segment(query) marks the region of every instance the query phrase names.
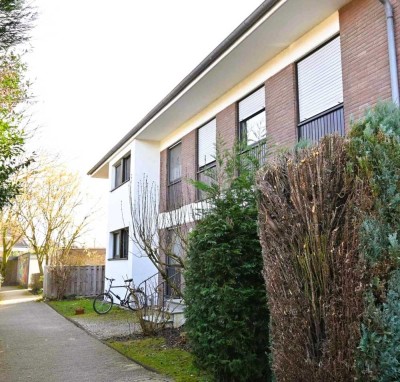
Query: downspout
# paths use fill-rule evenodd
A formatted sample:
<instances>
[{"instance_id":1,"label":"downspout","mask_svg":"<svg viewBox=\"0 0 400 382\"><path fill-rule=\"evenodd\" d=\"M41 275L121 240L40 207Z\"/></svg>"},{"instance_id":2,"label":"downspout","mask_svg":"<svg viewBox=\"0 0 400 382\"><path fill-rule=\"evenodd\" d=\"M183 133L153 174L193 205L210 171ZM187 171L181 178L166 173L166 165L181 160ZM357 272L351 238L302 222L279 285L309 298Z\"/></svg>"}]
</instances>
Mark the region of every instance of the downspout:
<instances>
[{"instance_id":1,"label":"downspout","mask_svg":"<svg viewBox=\"0 0 400 382\"><path fill-rule=\"evenodd\" d=\"M399 105L399 88L398 71L396 51L395 38L394 21L393 12L393 8L389 0L379 0L384 5L385 9L387 25L388 51L389 59L390 75L391 83L392 101L397 105Z\"/></svg>"}]
</instances>

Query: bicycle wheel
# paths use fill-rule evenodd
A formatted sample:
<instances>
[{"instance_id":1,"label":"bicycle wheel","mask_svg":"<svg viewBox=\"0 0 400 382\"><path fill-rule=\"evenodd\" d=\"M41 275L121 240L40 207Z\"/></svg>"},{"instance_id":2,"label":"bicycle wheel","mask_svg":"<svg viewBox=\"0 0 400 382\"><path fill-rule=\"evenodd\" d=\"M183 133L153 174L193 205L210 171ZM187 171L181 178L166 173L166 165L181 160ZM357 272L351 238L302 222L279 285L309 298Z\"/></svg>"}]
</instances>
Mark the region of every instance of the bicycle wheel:
<instances>
[{"instance_id":1,"label":"bicycle wheel","mask_svg":"<svg viewBox=\"0 0 400 382\"><path fill-rule=\"evenodd\" d=\"M104 293L97 296L96 297L93 302L93 308L97 314L104 314L108 313L111 309L113 304L113 299L111 295L107 293Z\"/></svg>"},{"instance_id":2,"label":"bicycle wheel","mask_svg":"<svg viewBox=\"0 0 400 382\"><path fill-rule=\"evenodd\" d=\"M142 308L145 304L145 296L143 292L139 291L134 291L136 292L131 292L128 296L127 301L127 305L129 309L133 310L137 310Z\"/></svg>"}]
</instances>

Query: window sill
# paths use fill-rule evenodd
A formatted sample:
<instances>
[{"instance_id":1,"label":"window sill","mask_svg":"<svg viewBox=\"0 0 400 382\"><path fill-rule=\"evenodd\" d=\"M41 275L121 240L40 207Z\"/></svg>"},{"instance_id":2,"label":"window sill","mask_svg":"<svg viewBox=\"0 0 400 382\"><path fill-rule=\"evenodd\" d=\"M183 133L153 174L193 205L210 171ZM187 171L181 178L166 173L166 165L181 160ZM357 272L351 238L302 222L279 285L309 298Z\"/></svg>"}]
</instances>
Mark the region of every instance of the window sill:
<instances>
[{"instance_id":1,"label":"window sill","mask_svg":"<svg viewBox=\"0 0 400 382\"><path fill-rule=\"evenodd\" d=\"M107 259L107 261L126 261L129 259L127 258L111 258Z\"/></svg>"},{"instance_id":2,"label":"window sill","mask_svg":"<svg viewBox=\"0 0 400 382\"><path fill-rule=\"evenodd\" d=\"M119 185L114 188L109 191L112 192L116 190L130 181L130 179L129 179L125 181Z\"/></svg>"}]
</instances>

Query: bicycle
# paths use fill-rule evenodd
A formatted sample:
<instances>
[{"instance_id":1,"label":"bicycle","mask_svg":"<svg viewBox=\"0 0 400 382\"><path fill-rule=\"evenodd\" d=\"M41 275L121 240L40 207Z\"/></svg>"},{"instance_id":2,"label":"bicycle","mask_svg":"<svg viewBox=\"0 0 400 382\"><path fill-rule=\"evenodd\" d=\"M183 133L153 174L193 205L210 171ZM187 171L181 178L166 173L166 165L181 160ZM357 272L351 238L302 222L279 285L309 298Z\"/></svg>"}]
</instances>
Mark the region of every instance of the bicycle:
<instances>
[{"instance_id":1,"label":"bicycle","mask_svg":"<svg viewBox=\"0 0 400 382\"><path fill-rule=\"evenodd\" d=\"M134 279L128 279L124 280L125 285L116 286L112 286L114 279L105 278L109 281L109 286L107 290L103 293L96 296L93 302L93 308L97 314L105 314L109 312L114 304L114 300L113 296L120 301L120 306L127 306L129 309L134 311L142 308L145 303L145 296L142 290L138 289L131 288L130 284ZM121 287L126 289L126 292L124 298L122 298L111 290L113 288L121 288Z\"/></svg>"}]
</instances>

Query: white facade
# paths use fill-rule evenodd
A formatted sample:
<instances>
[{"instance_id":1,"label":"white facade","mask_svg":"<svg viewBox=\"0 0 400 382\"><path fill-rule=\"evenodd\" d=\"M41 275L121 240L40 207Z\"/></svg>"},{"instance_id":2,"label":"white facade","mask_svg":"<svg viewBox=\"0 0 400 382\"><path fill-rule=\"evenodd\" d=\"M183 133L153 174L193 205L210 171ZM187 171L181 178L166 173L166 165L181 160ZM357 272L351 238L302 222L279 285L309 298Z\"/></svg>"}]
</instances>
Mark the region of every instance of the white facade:
<instances>
[{"instance_id":1,"label":"white facade","mask_svg":"<svg viewBox=\"0 0 400 382\"><path fill-rule=\"evenodd\" d=\"M155 142L139 140L134 140L128 147L120 151L110 160L109 171L110 191L108 205L108 245L106 249L106 258L105 273L106 277L115 279L114 285L123 285L123 280L133 278L134 282L136 286L149 277L156 273L156 269L147 256L138 249L134 244L130 233L129 247L127 259L113 258L113 232L120 230L127 227L132 233L131 210L131 200L129 195L132 191L132 204L135 204L135 190L138 184L146 176L149 182L158 185L160 177L159 144ZM114 189L115 169L114 165L130 153L131 159L131 164L130 179Z\"/></svg>"}]
</instances>

